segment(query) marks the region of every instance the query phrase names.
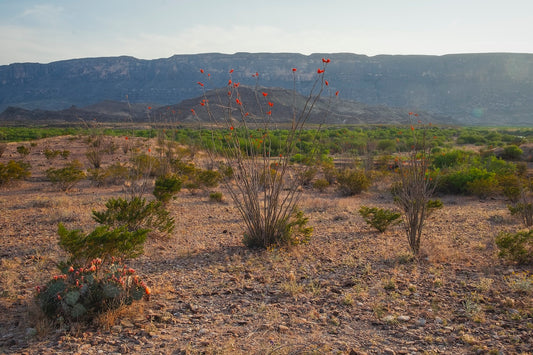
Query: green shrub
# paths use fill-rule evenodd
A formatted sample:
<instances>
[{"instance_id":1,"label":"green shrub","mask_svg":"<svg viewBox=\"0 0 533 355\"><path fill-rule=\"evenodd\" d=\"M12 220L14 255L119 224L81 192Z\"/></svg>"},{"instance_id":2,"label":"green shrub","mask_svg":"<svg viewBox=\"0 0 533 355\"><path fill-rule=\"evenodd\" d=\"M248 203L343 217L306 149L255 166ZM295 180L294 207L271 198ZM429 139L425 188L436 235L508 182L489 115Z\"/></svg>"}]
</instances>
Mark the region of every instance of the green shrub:
<instances>
[{"instance_id":1,"label":"green shrub","mask_svg":"<svg viewBox=\"0 0 533 355\"><path fill-rule=\"evenodd\" d=\"M18 146L17 145L16 150L22 157L26 157L30 152L30 148L29 148L25 146Z\"/></svg>"},{"instance_id":2,"label":"green shrub","mask_svg":"<svg viewBox=\"0 0 533 355\"><path fill-rule=\"evenodd\" d=\"M494 175L488 177L482 178L467 182L466 187L466 191L467 193L478 197L482 199L498 195L501 191L498 181Z\"/></svg>"},{"instance_id":3,"label":"green shrub","mask_svg":"<svg viewBox=\"0 0 533 355\"><path fill-rule=\"evenodd\" d=\"M504 148L501 157L506 160L520 160L521 156L523 153L522 149L515 145L510 145L505 147Z\"/></svg>"},{"instance_id":4,"label":"green shrub","mask_svg":"<svg viewBox=\"0 0 533 355\"><path fill-rule=\"evenodd\" d=\"M447 173L440 176L438 181L437 190L439 192L447 194L465 194L469 193L468 188L468 183L480 179L494 178L495 174L490 172L483 168L473 167L469 167Z\"/></svg>"},{"instance_id":5,"label":"green shrub","mask_svg":"<svg viewBox=\"0 0 533 355\"><path fill-rule=\"evenodd\" d=\"M115 185L124 183L130 176L130 169L122 164L117 162L105 168L91 169L88 170L90 180L93 181L96 186L100 186Z\"/></svg>"},{"instance_id":6,"label":"green shrub","mask_svg":"<svg viewBox=\"0 0 533 355\"><path fill-rule=\"evenodd\" d=\"M513 175L504 175L502 176L497 176L498 183L504 196L509 199L513 203L518 201L520 197L522 189L522 182L519 176Z\"/></svg>"},{"instance_id":7,"label":"green shrub","mask_svg":"<svg viewBox=\"0 0 533 355\"><path fill-rule=\"evenodd\" d=\"M401 213L386 209L379 208L375 207L370 208L366 206L362 206L359 210L360 215L362 216L366 223L378 230L380 232L384 232L390 225L396 224L400 222Z\"/></svg>"},{"instance_id":8,"label":"green shrub","mask_svg":"<svg viewBox=\"0 0 533 355\"><path fill-rule=\"evenodd\" d=\"M145 154L141 154L132 158L134 176L138 178L150 176L151 177L155 177L160 169L160 162L157 158L150 155Z\"/></svg>"},{"instance_id":9,"label":"green shrub","mask_svg":"<svg viewBox=\"0 0 533 355\"><path fill-rule=\"evenodd\" d=\"M112 227L117 227L124 226L129 232L146 228L150 230L156 229L159 233L170 233L174 228L174 220L165 209L161 201L155 201L147 202L145 198L135 197L130 200L120 198L114 199L109 199L106 204L106 210L102 211L92 211L93 219L97 222Z\"/></svg>"},{"instance_id":10,"label":"green shrub","mask_svg":"<svg viewBox=\"0 0 533 355\"><path fill-rule=\"evenodd\" d=\"M77 229L73 230L67 230L60 222L58 232L60 239L59 243L60 247L71 255L71 261L78 265L82 265L94 258L101 258L105 261L115 258L134 258L140 255L144 252L143 248L149 229L137 229L132 231L128 230L126 226L120 226L116 228L112 228L107 225L98 226L91 232L86 234L81 230Z\"/></svg>"},{"instance_id":11,"label":"green shrub","mask_svg":"<svg viewBox=\"0 0 533 355\"><path fill-rule=\"evenodd\" d=\"M366 191L369 187L371 183L370 179L363 171L357 170L347 169L342 171L337 174L338 191L344 196L350 196L361 193L362 191Z\"/></svg>"},{"instance_id":12,"label":"green shrub","mask_svg":"<svg viewBox=\"0 0 533 355\"><path fill-rule=\"evenodd\" d=\"M327 179L318 179L313 182L313 187L321 192L324 192L330 184Z\"/></svg>"},{"instance_id":13,"label":"green shrub","mask_svg":"<svg viewBox=\"0 0 533 355\"><path fill-rule=\"evenodd\" d=\"M197 172L197 175L196 179L200 186L207 187L217 187L222 177L220 173L215 170L211 170L207 169L209 170L201 170Z\"/></svg>"},{"instance_id":14,"label":"green shrub","mask_svg":"<svg viewBox=\"0 0 533 355\"><path fill-rule=\"evenodd\" d=\"M533 203L523 202L518 202L513 205L508 207L512 215L516 215L520 216L525 226L529 227L533 226Z\"/></svg>"},{"instance_id":15,"label":"green shrub","mask_svg":"<svg viewBox=\"0 0 533 355\"><path fill-rule=\"evenodd\" d=\"M46 170L46 174L47 178L51 181L53 185L57 185L62 191L67 191L80 181L84 179L86 176L85 172L82 169L82 164L77 160L73 160L73 161L65 165L65 167L56 169L52 168Z\"/></svg>"},{"instance_id":16,"label":"green shrub","mask_svg":"<svg viewBox=\"0 0 533 355\"><path fill-rule=\"evenodd\" d=\"M57 150L51 150L47 148L46 150L45 148L44 154L47 160L51 160L59 156L59 155L61 151Z\"/></svg>"},{"instance_id":17,"label":"green shrub","mask_svg":"<svg viewBox=\"0 0 533 355\"><path fill-rule=\"evenodd\" d=\"M65 321L91 320L97 314L129 304L144 297L149 297L151 291L140 279L133 269L127 267L120 262L103 262L99 259L95 259L85 267L75 268L71 266L60 274L53 277L45 286L37 287L36 299L39 306L48 317Z\"/></svg>"},{"instance_id":18,"label":"green shrub","mask_svg":"<svg viewBox=\"0 0 533 355\"><path fill-rule=\"evenodd\" d=\"M222 202L223 200L223 196L222 192L211 192L209 195L209 200L213 202Z\"/></svg>"},{"instance_id":19,"label":"green shrub","mask_svg":"<svg viewBox=\"0 0 533 355\"><path fill-rule=\"evenodd\" d=\"M14 181L23 180L31 175L30 170L29 172L30 167L29 163L22 162L18 162L11 159L7 164L0 163L0 186L9 184Z\"/></svg>"},{"instance_id":20,"label":"green shrub","mask_svg":"<svg viewBox=\"0 0 533 355\"><path fill-rule=\"evenodd\" d=\"M164 204L168 203L181 189L182 184L182 180L175 175L158 176L155 181L155 185L153 193L156 198Z\"/></svg>"},{"instance_id":21,"label":"green shrub","mask_svg":"<svg viewBox=\"0 0 533 355\"><path fill-rule=\"evenodd\" d=\"M499 255L503 258L520 263L533 263L533 229L528 231L523 231L515 233L509 233L501 232L495 239L496 244L500 250Z\"/></svg>"}]
</instances>

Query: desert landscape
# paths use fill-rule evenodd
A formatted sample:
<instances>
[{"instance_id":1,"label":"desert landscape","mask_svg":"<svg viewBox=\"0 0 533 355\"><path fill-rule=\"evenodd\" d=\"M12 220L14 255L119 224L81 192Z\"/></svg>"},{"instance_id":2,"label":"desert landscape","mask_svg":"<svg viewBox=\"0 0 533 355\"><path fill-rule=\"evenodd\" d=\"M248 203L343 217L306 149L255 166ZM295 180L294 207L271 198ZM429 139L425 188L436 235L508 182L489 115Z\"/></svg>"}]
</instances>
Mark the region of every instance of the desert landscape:
<instances>
[{"instance_id":1,"label":"desert landscape","mask_svg":"<svg viewBox=\"0 0 533 355\"><path fill-rule=\"evenodd\" d=\"M141 257L127 261L151 290L149 296L133 304L103 313L90 322L55 322L44 316L36 302L36 289L58 274L57 263L68 257L58 244L58 224L87 231L98 225L91 217L91 210L101 210L109 198L126 197L128 188L122 183L98 186L85 178L65 192L60 190L47 179L45 170L65 164L63 158L46 159L44 150L70 151L69 160L78 159L86 170L89 166L86 138L81 136L61 136L32 141L31 151L23 158L31 165L31 177L1 187L0 196L0 312L0 352L24 354L113 354L136 353L173 354L361 354L370 353L393 354L466 354L470 353L527 354L533 352L533 277L530 265L519 265L499 257L495 237L501 231L513 232L523 229L522 222L508 211L506 198L502 196L483 198L460 195L437 195L444 205L429 217L424 228L419 259L414 259L410 251L402 224L395 225L381 233L366 224L358 212L362 205L395 209L390 191L393 175L385 173L376 177L368 190L353 196L340 196L332 185L321 192L309 186L303 188L299 205L314 230L309 244L281 248L249 249L241 242L245 229L240 215L222 186L200 189L183 188L166 207L175 221L175 228L168 237L148 236ZM118 149L105 157L103 166L128 161L129 155ZM129 138L140 150L151 151L158 145L155 139ZM7 144L0 162L17 158L17 141ZM212 192L222 192L222 201L210 199ZM124 137L112 137L118 148L124 144ZM198 152L196 164L203 164Z\"/></svg>"}]
</instances>

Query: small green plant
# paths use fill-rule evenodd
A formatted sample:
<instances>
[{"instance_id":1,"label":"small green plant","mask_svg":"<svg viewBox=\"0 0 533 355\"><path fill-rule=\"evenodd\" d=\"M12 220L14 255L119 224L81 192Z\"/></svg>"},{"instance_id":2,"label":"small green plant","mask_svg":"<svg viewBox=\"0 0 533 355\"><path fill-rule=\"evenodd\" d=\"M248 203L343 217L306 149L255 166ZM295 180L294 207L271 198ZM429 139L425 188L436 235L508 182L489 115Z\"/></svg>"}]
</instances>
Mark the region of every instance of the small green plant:
<instances>
[{"instance_id":1,"label":"small green plant","mask_svg":"<svg viewBox=\"0 0 533 355\"><path fill-rule=\"evenodd\" d=\"M64 269L61 274L55 276L44 286L38 286L36 298L38 305L48 317L68 321L92 320L97 314L125 305L129 305L134 301L149 297L151 291L139 277L136 272L119 261L105 262L99 259L94 259L87 266L76 268L72 266Z\"/></svg>"},{"instance_id":2,"label":"small green plant","mask_svg":"<svg viewBox=\"0 0 533 355\"><path fill-rule=\"evenodd\" d=\"M220 173L219 172L215 170L211 170L207 169L208 170L202 170L198 171L197 176L197 182L198 182L200 186L209 187L217 187L222 177Z\"/></svg>"},{"instance_id":3,"label":"small green plant","mask_svg":"<svg viewBox=\"0 0 533 355\"><path fill-rule=\"evenodd\" d=\"M522 149L515 145L511 145L504 147L502 154L502 158L506 160L520 160L520 158L523 153Z\"/></svg>"},{"instance_id":4,"label":"small green plant","mask_svg":"<svg viewBox=\"0 0 533 355\"><path fill-rule=\"evenodd\" d=\"M500 250L499 255L500 257L523 264L532 263L533 261L533 230L526 231L521 231L514 233L510 233L502 232L496 237L495 242Z\"/></svg>"},{"instance_id":5,"label":"small green plant","mask_svg":"<svg viewBox=\"0 0 533 355\"><path fill-rule=\"evenodd\" d=\"M355 195L367 190L370 187L371 181L370 179L364 171L360 170L345 169L344 171L338 172L336 178L338 185L337 190L344 196L350 196Z\"/></svg>"},{"instance_id":6,"label":"small green plant","mask_svg":"<svg viewBox=\"0 0 533 355\"><path fill-rule=\"evenodd\" d=\"M51 160L59 156L60 152L59 150L51 150L47 148L44 150L44 154L47 160Z\"/></svg>"},{"instance_id":7,"label":"small green plant","mask_svg":"<svg viewBox=\"0 0 533 355\"><path fill-rule=\"evenodd\" d=\"M149 229L138 229L131 231L124 226L113 228L107 225L98 226L91 232L87 234L78 229L72 230L67 229L60 223L58 229L60 247L71 255L71 259L69 261L78 265L83 265L93 258L102 258L105 262L114 258L123 258L125 259L134 258L140 255L144 252L143 248Z\"/></svg>"},{"instance_id":8,"label":"small green plant","mask_svg":"<svg viewBox=\"0 0 533 355\"><path fill-rule=\"evenodd\" d=\"M106 204L106 210L102 211L92 211L93 219L98 223L112 227L118 227L122 226L126 227L128 231L133 231L143 229L155 229L159 232L164 234L169 233L174 229L174 220L165 209L161 201L155 201L147 202L145 198L135 197L129 200L121 198L113 199L109 199Z\"/></svg>"},{"instance_id":9,"label":"small green plant","mask_svg":"<svg viewBox=\"0 0 533 355\"><path fill-rule=\"evenodd\" d=\"M155 181L155 185L153 193L157 200L165 204L169 202L181 189L182 185L182 180L175 175L166 175L157 177Z\"/></svg>"},{"instance_id":10,"label":"small green plant","mask_svg":"<svg viewBox=\"0 0 533 355\"><path fill-rule=\"evenodd\" d=\"M16 150L22 157L25 157L30 154L30 148L29 148L25 146L18 146L17 145Z\"/></svg>"},{"instance_id":11,"label":"small green plant","mask_svg":"<svg viewBox=\"0 0 533 355\"><path fill-rule=\"evenodd\" d=\"M223 200L223 196L222 192L211 192L209 195L209 200L213 202L222 202Z\"/></svg>"},{"instance_id":12,"label":"small green plant","mask_svg":"<svg viewBox=\"0 0 533 355\"><path fill-rule=\"evenodd\" d=\"M73 161L65 165L65 167L56 169L52 168L46 170L46 174L47 178L51 181L53 185L57 185L62 191L67 191L80 181L84 179L86 176L85 172L82 169L82 164L77 160L73 160Z\"/></svg>"},{"instance_id":13,"label":"small green plant","mask_svg":"<svg viewBox=\"0 0 533 355\"><path fill-rule=\"evenodd\" d=\"M89 179L97 186L105 186L115 184L121 184L125 182L130 176L130 169L124 165L117 162L105 168L93 169L88 170L89 175Z\"/></svg>"},{"instance_id":14,"label":"small green plant","mask_svg":"<svg viewBox=\"0 0 533 355\"><path fill-rule=\"evenodd\" d=\"M0 163L0 186L6 185L14 181L23 180L31 175L30 171L30 167L29 163L22 162L18 162L11 159L7 164Z\"/></svg>"},{"instance_id":15,"label":"small green plant","mask_svg":"<svg viewBox=\"0 0 533 355\"><path fill-rule=\"evenodd\" d=\"M324 192L330 185L330 184L327 179L318 179L314 181L312 185L313 187L314 188L321 192Z\"/></svg>"},{"instance_id":16,"label":"small green plant","mask_svg":"<svg viewBox=\"0 0 533 355\"><path fill-rule=\"evenodd\" d=\"M386 209L375 207L370 208L366 206L362 206L359 210L360 215L362 216L366 223L383 233L390 226L396 224L400 222L401 213Z\"/></svg>"}]
</instances>

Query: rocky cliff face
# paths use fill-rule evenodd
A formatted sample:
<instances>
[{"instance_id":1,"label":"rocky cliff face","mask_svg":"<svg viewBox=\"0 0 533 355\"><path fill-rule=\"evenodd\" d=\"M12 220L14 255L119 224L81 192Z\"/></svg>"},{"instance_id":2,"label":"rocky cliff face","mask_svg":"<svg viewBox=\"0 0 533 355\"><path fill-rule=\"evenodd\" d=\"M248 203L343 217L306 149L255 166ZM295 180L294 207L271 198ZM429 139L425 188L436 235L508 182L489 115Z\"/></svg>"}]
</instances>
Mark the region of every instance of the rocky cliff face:
<instances>
[{"instance_id":1,"label":"rocky cliff face","mask_svg":"<svg viewBox=\"0 0 533 355\"><path fill-rule=\"evenodd\" d=\"M333 88L340 91L342 98L373 106L385 106L424 111L452 118L465 124L480 124L533 125L533 54L469 54L438 56L367 56L341 53L304 55L287 53L238 53L233 55L214 54L178 55L166 59L144 60L127 57L77 59L46 64L25 63L0 66L0 111L11 105L31 109L63 109L73 105L86 106L104 100L147 102L163 105L173 104L201 95L201 89L195 82L205 80L199 70L203 69L212 76L207 84L210 88L223 87L227 83L229 70L233 68L232 79L246 85L255 85L254 73L259 73L259 84L268 87L293 88L291 68L298 67L296 89L304 95L309 91L322 57L332 58L327 70L327 76Z\"/></svg>"}]
</instances>

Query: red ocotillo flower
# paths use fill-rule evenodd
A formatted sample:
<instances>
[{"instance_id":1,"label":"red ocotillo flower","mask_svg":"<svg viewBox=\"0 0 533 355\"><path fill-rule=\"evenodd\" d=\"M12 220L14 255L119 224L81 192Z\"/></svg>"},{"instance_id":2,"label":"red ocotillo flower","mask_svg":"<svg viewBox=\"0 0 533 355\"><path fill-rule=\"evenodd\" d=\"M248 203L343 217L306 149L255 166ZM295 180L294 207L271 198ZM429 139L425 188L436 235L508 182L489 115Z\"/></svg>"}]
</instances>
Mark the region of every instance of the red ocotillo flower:
<instances>
[{"instance_id":1,"label":"red ocotillo flower","mask_svg":"<svg viewBox=\"0 0 533 355\"><path fill-rule=\"evenodd\" d=\"M297 70L297 68L292 68L292 72L296 72Z\"/></svg>"},{"instance_id":2,"label":"red ocotillo flower","mask_svg":"<svg viewBox=\"0 0 533 355\"><path fill-rule=\"evenodd\" d=\"M325 70L322 69L318 69L317 72L319 74L324 73Z\"/></svg>"},{"instance_id":3,"label":"red ocotillo flower","mask_svg":"<svg viewBox=\"0 0 533 355\"><path fill-rule=\"evenodd\" d=\"M262 92L262 95L265 97L269 94L265 92Z\"/></svg>"},{"instance_id":4,"label":"red ocotillo flower","mask_svg":"<svg viewBox=\"0 0 533 355\"><path fill-rule=\"evenodd\" d=\"M203 87L205 85L203 83L199 82L197 82L197 84Z\"/></svg>"},{"instance_id":5,"label":"red ocotillo flower","mask_svg":"<svg viewBox=\"0 0 533 355\"><path fill-rule=\"evenodd\" d=\"M203 68L202 70L201 68L200 71L203 75L204 71Z\"/></svg>"},{"instance_id":6,"label":"red ocotillo flower","mask_svg":"<svg viewBox=\"0 0 533 355\"><path fill-rule=\"evenodd\" d=\"M271 107L273 107L274 104L272 102L268 102L268 105Z\"/></svg>"}]
</instances>

